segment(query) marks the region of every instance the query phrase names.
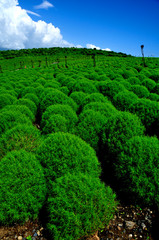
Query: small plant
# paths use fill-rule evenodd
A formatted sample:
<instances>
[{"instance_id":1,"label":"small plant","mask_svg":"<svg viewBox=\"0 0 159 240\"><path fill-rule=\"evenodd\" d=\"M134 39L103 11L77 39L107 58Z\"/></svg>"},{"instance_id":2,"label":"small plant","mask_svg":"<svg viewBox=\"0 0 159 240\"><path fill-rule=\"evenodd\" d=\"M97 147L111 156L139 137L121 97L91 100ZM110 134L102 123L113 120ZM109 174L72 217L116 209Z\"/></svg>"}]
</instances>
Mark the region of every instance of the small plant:
<instances>
[{"instance_id":1,"label":"small plant","mask_svg":"<svg viewBox=\"0 0 159 240\"><path fill-rule=\"evenodd\" d=\"M29 236L25 238L28 240L32 240L32 238L33 237Z\"/></svg>"}]
</instances>

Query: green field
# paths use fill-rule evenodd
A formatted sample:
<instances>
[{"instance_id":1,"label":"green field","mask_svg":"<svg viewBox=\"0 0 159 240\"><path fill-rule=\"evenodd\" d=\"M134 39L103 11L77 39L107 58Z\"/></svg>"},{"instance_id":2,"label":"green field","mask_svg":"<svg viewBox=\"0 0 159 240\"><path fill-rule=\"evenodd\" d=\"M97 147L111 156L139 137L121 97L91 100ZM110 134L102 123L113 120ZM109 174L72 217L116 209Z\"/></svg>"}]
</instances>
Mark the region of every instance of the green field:
<instances>
[{"instance_id":1,"label":"green field","mask_svg":"<svg viewBox=\"0 0 159 240\"><path fill-rule=\"evenodd\" d=\"M42 209L46 216L46 226L52 240L76 240L93 233L104 228L112 218L118 203L123 200L134 205L145 206L159 210L159 76L159 58L145 58L145 66L142 59L124 54L99 50L68 48L53 48L49 49L40 49L13 51L0 51L0 225L12 225L16 223L23 223L29 219L33 220L37 218Z\"/></svg>"}]
</instances>

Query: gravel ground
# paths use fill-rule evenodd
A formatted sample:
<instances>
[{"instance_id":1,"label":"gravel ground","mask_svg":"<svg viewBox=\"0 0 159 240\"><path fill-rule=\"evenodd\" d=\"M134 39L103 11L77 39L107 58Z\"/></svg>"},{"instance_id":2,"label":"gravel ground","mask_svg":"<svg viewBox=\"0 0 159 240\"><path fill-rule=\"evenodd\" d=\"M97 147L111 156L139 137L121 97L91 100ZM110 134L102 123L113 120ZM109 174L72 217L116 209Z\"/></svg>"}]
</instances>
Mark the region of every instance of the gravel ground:
<instances>
[{"instance_id":1,"label":"gravel ground","mask_svg":"<svg viewBox=\"0 0 159 240\"><path fill-rule=\"evenodd\" d=\"M159 240L159 226L158 217L156 212L148 208L140 209L142 208L131 206L127 206L119 205L118 210L115 215L113 220L111 220L110 224L101 232L99 232L92 237L86 240L125 240L145 239L146 240ZM23 225L19 225L15 224L14 226L10 227L0 227L0 239L3 240L15 240L13 239L20 240L50 240L45 236L45 231L40 223L37 220L33 222L28 221Z\"/></svg>"}]
</instances>

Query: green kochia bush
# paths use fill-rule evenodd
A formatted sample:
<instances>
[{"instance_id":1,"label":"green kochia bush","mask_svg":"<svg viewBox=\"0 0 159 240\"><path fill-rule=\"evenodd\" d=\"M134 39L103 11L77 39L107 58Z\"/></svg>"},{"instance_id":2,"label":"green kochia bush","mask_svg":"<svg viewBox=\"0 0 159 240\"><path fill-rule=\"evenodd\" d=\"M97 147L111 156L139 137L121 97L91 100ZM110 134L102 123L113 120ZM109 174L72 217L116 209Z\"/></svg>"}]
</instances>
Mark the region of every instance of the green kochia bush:
<instances>
[{"instance_id":1,"label":"green kochia bush","mask_svg":"<svg viewBox=\"0 0 159 240\"><path fill-rule=\"evenodd\" d=\"M72 240L79 239L85 236L88 236L95 232L99 229L104 228L109 222L112 218L116 208L115 195L110 188L105 186L100 180L84 174L79 173L77 174L67 174L57 179L52 185L50 192L50 196L47 201L49 220L47 224L47 229L49 230L51 239L58 240Z\"/></svg>"},{"instance_id":2,"label":"green kochia bush","mask_svg":"<svg viewBox=\"0 0 159 240\"><path fill-rule=\"evenodd\" d=\"M34 102L26 98L27 99L24 98L20 98L22 99L18 99L15 103L14 101L14 104L19 105L23 105L28 107L34 115L35 117L37 110L37 108Z\"/></svg>"},{"instance_id":3,"label":"green kochia bush","mask_svg":"<svg viewBox=\"0 0 159 240\"><path fill-rule=\"evenodd\" d=\"M138 85L134 85L131 87L131 91L132 91L140 98L147 98L149 95L150 94L147 88L143 86Z\"/></svg>"},{"instance_id":4,"label":"green kochia bush","mask_svg":"<svg viewBox=\"0 0 159 240\"><path fill-rule=\"evenodd\" d=\"M56 132L58 133L50 134L48 137L40 146L37 151L37 157L43 166L45 171L45 175L48 181L51 180L51 181L69 172L73 173L73 172L77 173L78 172L88 173L89 175L98 177L100 173L100 168L99 163L94 150L88 144L78 137L72 134L60 132Z\"/></svg>"},{"instance_id":5,"label":"green kochia bush","mask_svg":"<svg viewBox=\"0 0 159 240\"><path fill-rule=\"evenodd\" d=\"M155 81L152 80L148 78L144 78L146 79L143 79L142 84L144 86L151 92L155 87L156 85Z\"/></svg>"},{"instance_id":6,"label":"green kochia bush","mask_svg":"<svg viewBox=\"0 0 159 240\"><path fill-rule=\"evenodd\" d=\"M60 115L61 114L52 114L50 117L45 120L45 124L43 124L44 126L42 129L42 133L45 134L54 133L59 131L63 132L67 132L68 130L68 122L65 117Z\"/></svg>"},{"instance_id":7,"label":"green kochia bush","mask_svg":"<svg viewBox=\"0 0 159 240\"><path fill-rule=\"evenodd\" d=\"M129 110L130 112L134 113L139 116L139 117L144 125L145 125L146 129L149 134L159 134L159 127L158 123L159 115L159 103L155 101L152 101L148 99L140 99L130 105Z\"/></svg>"},{"instance_id":8,"label":"green kochia bush","mask_svg":"<svg viewBox=\"0 0 159 240\"><path fill-rule=\"evenodd\" d=\"M86 79L82 79L82 80L75 81L75 82L72 87L72 91L74 92L75 91L81 91L87 93L93 93L98 92L95 86L91 81Z\"/></svg>"},{"instance_id":9,"label":"green kochia bush","mask_svg":"<svg viewBox=\"0 0 159 240\"><path fill-rule=\"evenodd\" d=\"M39 99L38 98L35 94L31 93L27 93L24 97L26 99L28 99L34 102L36 106L37 108L39 104Z\"/></svg>"},{"instance_id":10,"label":"green kochia bush","mask_svg":"<svg viewBox=\"0 0 159 240\"><path fill-rule=\"evenodd\" d=\"M14 111L12 112L18 111L23 114L27 117L33 122L35 119L35 117L31 111L27 106L23 105L18 105L14 104L16 105L12 104L14 105L8 105L1 110L1 112L3 112Z\"/></svg>"},{"instance_id":11,"label":"green kochia bush","mask_svg":"<svg viewBox=\"0 0 159 240\"><path fill-rule=\"evenodd\" d=\"M6 131L7 130L12 128L18 124L20 123L22 124L26 124L30 125L32 124L29 118L27 117L19 111L14 111L8 110L10 111L0 113L0 135Z\"/></svg>"},{"instance_id":12,"label":"green kochia bush","mask_svg":"<svg viewBox=\"0 0 159 240\"><path fill-rule=\"evenodd\" d=\"M83 99L88 95L86 93L82 92L74 91L76 92L72 92L70 95L70 99L71 97L77 105L78 107L79 112L83 101Z\"/></svg>"},{"instance_id":13,"label":"green kochia bush","mask_svg":"<svg viewBox=\"0 0 159 240\"><path fill-rule=\"evenodd\" d=\"M134 136L140 136L144 134L144 131L145 129L139 118L135 115L132 114L128 112L119 112L115 115L114 115L110 118L108 120L105 126L105 128L103 136L103 143L107 142L106 143L108 146L110 151L115 154L120 152L123 148L128 139Z\"/></svg>"},{"instance_id":14,"label":"green kochia bush","mask_svg":"<svg viewBox=\"0 0 159 240\"><path fill-rule=\"evenodd\" d=\"M154 93L150 93L150 96L149 94L148 99L150 99L150 100L159 102L159 95Z\"/></svg>"},{"instance_id":15,"label":"green kochia bush","mask_svg":"<svg viewBox=\"0 0 159 240\"><path fill-rule=\"evenodd\" d=\"M13 103L16 99L16 97L11 96L13 95L7 94L0 94L0 109L1 109L7 105L9 105L13 104Z\"/></svg>"},{"instance_id":16,"label":"green kochia bush","mask_svg":"<svg viewBox=\"0 0 159 240\"><path fill-rule=\"evenodd\" d=\"M23 150L19 151L13 151L7 154L0 162L0 224L7 224L22 223L29 219L33 219L37 218L39 211L43 205L44 199L45 201L46 185L42 167L33 154L27 152Z\"/></svg>"},{"instance_id":17,"label":"green kochia bush","mask_svg":"<svg viewBox=\"0 0 159 240\"><path fill-rule=\"evenodd\" d=\"M98 93L93 93L88 95L83 99L82 104L82 106L86 106L84 105L88 104L92 102L98 102L105 103L109 102L107 98L102 95L104 94Z\"/></svg>"},{"instance_id":18,"label":"green kochia bush","mask_svg":"<svg viewBox=\"0 0 159 240\"><path fill-rule=\"evenodd\" d=\"M86 110L80 114L79 118L79 122L76 128L75 133L85 141L91 145L91 148L92 146L97 153L100 146L99 147L99 143L102 133L103 129L106 123L107 119L102 113L92 110Z\"/></svg>"},{"instance_id":19,"label":"green kochia bush","mask_svg":"<svg viewBox=\"0 0 159 240\"><path fill-rule=\"evenodd\" d=\"M140 79L139 79L136 77L131 77L126 80L132 85L140 85L141 83Z\"/></svg>"},{"instance_id":20,"label":"green kochia bush","mask_svg":"<svg viewBox=\"0 0 159 240\"><path fill-rule=\"evenodd\" d=\"M64 116L67 121L68 122L66 122L68 130L70 130L71 131L73 127L74 127L78 120L78 118L75 112L69 105L60 104L57 104L49 106L43 114L42 116L42 120L41 124L42 128L45 126L47 121L49 120L50 116L54 115L55 114L61 115L63 118Z\"/></svg>"},{"instance_id":21,"label":"green kochia bush","mask_svg":"<svg viewBox=\"0 0 159 240\"><path fill-rule=\"evenodd\" d=\"M132 92L125 90L123 91L122 91L115 95L113 99L114 106L119 110L124 111L124 110L128 110L128 109L133 102L137 100L138 100L138 98L136 94Z\"/></svg>"},{"instance_id":22,"label":"green kochia bush","mask_svg":"<svg viewBox=\"0 0 159 240\"><path fill-rule=\"evenodd\" d=\"M105 85L104 85L101 87L99 87L99 91L105 96L107 96L111 99L113 99L114 96L121 91L125 90L125 87L123 85L116 81L109 81L111 82L106 82Z\"/></svg>"},{"instance_id":23,"label":"green kochia bush","mask_svg":"<svg viewBox=\"0 0 159 240\"><path fill-rule=\"evenodd\" d=\"M159 207L159 141L156 137L136 136L127 141L123 150L119 156L117 161L115 165L117 179L121 182L121 189L129 195L129 197L141 204L141 203L148 204L149 206L153 205Z\"/></svg>"},{"instance_id":24,"label":"green kochia bush","mask_svg":"<svg viewBox=\"0 0 159 240\"><path fill-rule=\"evenodd\" d=\"M92 110L102 113L104 116L109 117L113 114L115 114L117 111L115 107L110 103L112 102L104 103L97 102L94 102L90 103L84 106L84 107L83 111L90 110Z\"/></svg>"},{"instance_id":25,"label":"green kochia bush","mask_svg":"<svg viewBox=\"0 0 159 240\"><path fill-rule=\"evenodd\" d=\"M49 107L50 105L59 104L63 104L71 106L73 110L76 110L77 109L77 105L76 104L73 100L74 99L70 98L66 95L60 91L58 90L53 90L49 93L45 95L47 96L44 96L41 102L40 107L41 111L44 112L48 106Z\"/></svg>"},{"instance_id":26,"label":"green kochia bush","mask_svg":"<svg viewBox=\"0 0 159 240\"><path fill-rule=\"evenodd\" d=\"M23 124L19 124L7 131L3 134L1 139L0 140L0 158L1 158L8 152L13 150L17 150L24 149L28 152L35 152L38 146L40 145L41 141L40 132L35 126Z\"/></svg>"}]
</instances>

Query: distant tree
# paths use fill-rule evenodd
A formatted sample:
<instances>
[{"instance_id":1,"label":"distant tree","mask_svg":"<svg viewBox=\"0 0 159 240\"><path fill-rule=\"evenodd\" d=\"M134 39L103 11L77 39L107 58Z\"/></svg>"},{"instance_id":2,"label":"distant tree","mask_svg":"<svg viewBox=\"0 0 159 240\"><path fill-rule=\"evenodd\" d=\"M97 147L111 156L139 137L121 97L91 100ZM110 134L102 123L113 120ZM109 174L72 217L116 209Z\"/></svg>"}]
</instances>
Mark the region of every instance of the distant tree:
<instances>
[{"instance_id":1,"label":"distant tree","mask_svg":"<svg viewBox=\"0 0 159 240\"><path fill-rule=\"evenodd\" d=\"M144 45L141 45L141 51L143 59L143 63L145 67L146 66L144 56L144 50L143 52Z\"/></svg>"}]
</instances>

